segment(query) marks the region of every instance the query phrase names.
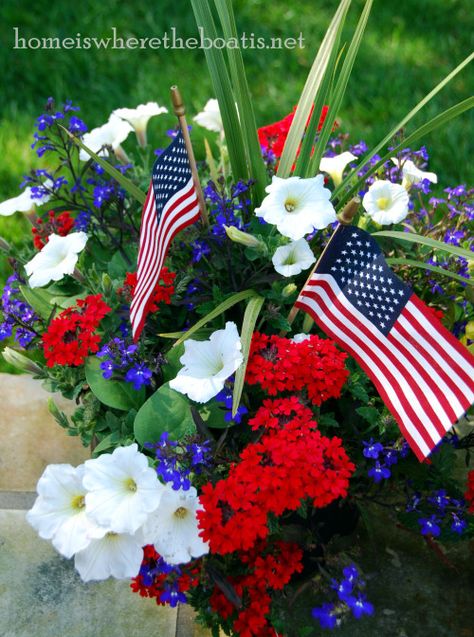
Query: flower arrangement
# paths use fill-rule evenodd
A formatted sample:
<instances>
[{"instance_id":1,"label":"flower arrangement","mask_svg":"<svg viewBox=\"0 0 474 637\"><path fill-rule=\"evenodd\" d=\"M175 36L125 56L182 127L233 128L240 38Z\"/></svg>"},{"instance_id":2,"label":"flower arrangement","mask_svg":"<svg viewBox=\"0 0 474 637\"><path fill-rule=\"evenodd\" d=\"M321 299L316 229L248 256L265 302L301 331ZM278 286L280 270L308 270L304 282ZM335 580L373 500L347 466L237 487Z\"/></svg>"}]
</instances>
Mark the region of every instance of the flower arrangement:
<instances>
[{"instance_id":1,"label":"flower arrangement","mask_svg":"<svg viewBox=\"0 0 474 637\"><path fill-rule=\"evenodd\" d=\"M361 512L374 516L374 502L383 502L395 520L435 543L473 537L473 471L464 485L453 476L456 466L474 444L467 419L447 434L425 463L420 464L401 434L393 416L363 370L306 316L295 316L294 305L307 277L351 201L353 226L380 237L394 267L466 348L473 349L472 267L474 190L461 185L436 189L437 175L427 171L428 151L411 143L472 105L463 103L404 138L401 124L371 152L363 141L355 143L338 126L336 114L371 4L367 2L334 87L329 81L336 67L340 31L349 2L342 1L311 77L319 73L320 83L308 82L296 109L280 121L256 129L242 74L233 77L237 103L224 97L229 77L217 50L207 53L221 68L214 85L218 100L211 100L193 120L208 131L205 160L198 165L210 222L191 224L177 235L147 303L145 326L138 339L131 337L130 306L138 285L136 267L142 206L153 157L146 133L148 120L167 111L155 102L116 110L105 124L90 131L70 101L59 108L51 98L37 121L32 147L47 167L26 175L22 194L0 204L0 215L26 213L32 225L32 236L19 252L0 242L13 270L2 293L0 338L9 342L3 357L77 403L77 410L68 418L50 399L49 408L61 427L91 448L92 457L81 466L49 465L38 483L38 498L26 518L65 558L73 558L82 580L131 579L132 590L161 604L191 603L204 625L229 635L252 636L306 634L375 613L354 553L339 550L333 538L353 533ZM312 599L313 613L294 619L291 605L301 593ZM211 29L205 1L192 2L198 25ZM220 5L223 30L229 24ZM178 130L165 132L172 141ZM137 147L128 138L135 131Z\"/></svg>"}]
</instances>

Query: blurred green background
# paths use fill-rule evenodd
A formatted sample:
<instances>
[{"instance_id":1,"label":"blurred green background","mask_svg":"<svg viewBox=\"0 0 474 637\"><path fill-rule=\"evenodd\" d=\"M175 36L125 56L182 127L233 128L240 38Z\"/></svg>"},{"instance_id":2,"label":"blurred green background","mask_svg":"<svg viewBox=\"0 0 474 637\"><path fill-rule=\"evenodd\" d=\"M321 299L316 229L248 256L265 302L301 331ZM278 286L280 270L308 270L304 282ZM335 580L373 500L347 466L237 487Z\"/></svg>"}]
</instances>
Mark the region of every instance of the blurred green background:
<instances>
[{"instance_id":1,"label":"blurred green background","mask_svg":"<svg viewBox=\"0 0 474 637\"><path fill-rule=\"evenodd\" d=\"M35 119L49 95L60 101L70 98L82 107L81 116L91 128L103 124L113 109L152 100L168 106L168 89L171 84L179 83L190 114L197 113L213 94L202 50L14 50L14 27L18 27L20 36L25 38L90 36L110 38L112 26L120 37L158 37L175 26L178 35L189 38L197 33L188 0L160 0L138 3L120 0L83 0L73 3L68 0L2 0L0 11L2 89L0 131L0 200L16 195L22 175L32 167L48 164L48 157L38 160L30 147ZM471 0L376 0L340 117L342 131L350 131L353 142L364 139L370 144L376 142L421 98L473 49L474 15ZM293 50L246 50L244 54L259 126L283 117L296 102L324 32L338 4L337 0L301 0L293 4L286 0L234 0L239 31L266 37L297 37L301 31L306 48ZM473 152L473 113L468 113L425 140L432 155L431 169L438 173L441 187L474 181ZM469 95L474 85L472 66L464 70L416 119L417 124ZM0 235L17 242L27 225L18 213L13 217L0 219ZM155 148L166 143L165 129L175 125L174 116L153 119L150 124L150 139ZM354 0L345 34L347 41L362 4L361 0ZM196 132L198 155L202 150L202 132Z\"/></svg>"}]
</instances>

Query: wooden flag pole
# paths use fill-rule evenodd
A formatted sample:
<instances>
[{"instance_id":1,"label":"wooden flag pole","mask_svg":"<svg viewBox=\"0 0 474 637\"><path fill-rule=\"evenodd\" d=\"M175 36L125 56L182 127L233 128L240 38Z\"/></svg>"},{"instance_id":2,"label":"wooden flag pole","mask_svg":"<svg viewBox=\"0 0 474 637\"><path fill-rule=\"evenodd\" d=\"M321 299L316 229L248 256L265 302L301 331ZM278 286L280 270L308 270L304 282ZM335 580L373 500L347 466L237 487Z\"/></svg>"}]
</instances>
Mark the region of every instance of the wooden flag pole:
<instances>
[{"instance_id":1,"label":"wooden flag pole","mask_svg":"<svg viewBox=\"0 0 474 637\"><path fill-rule=\"evenodd\" d=\"M198 175L197 167L185 115L185 107L178 86L174 85L170 89L171 99L174 112L178 119L183 136L187 151L193 179L194 184L199 203L201 214L201 218L204 225L208 226L209 222L207 210L203 194Z\"/></svg>"},{"instance_id":2,"label":"wooden flag pole","mask_svg":"<svg viewBox=\"0 0 474 637\"><path fill-rule=\"evenodd\" d=\"M356 197L347 203L343 210L338 216L339 225L338 226L333 233L318 259L306 281L302 289L306 286L316 270L331 242L341 226L351 225L353 219L360 205L360 197ZM299 312L299 308L298 309L294 304L287 318L288 323L291 325ZM281 331L279 335L284 336L286 335L287 331Z\"/></svg>"}]
</instances>

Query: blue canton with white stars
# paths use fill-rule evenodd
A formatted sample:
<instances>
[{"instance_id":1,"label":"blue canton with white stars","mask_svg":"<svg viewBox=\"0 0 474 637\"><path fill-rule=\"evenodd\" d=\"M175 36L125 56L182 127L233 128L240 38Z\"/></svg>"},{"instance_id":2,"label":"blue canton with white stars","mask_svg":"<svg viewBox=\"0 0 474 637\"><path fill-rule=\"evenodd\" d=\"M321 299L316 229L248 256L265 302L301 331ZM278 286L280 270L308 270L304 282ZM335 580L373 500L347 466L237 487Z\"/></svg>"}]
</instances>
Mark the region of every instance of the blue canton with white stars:
<instances>
[{"instance_id":1,"label":"blue canton with white stars","mask_svg":"<svg viewBox=\"0 0 474 637\"><path fill-rule=\"evenodd\" d=\"M389 268L376 241L367 232L352 226L340 226L336 232L318 267L317 272L332 275L348 300L383 334L387 335L412 294L412 290Z\"/></svg>"},{"instance_id":2,"label":"blue canton with white stars","mask_svg":"<svg viewBox=\"0 0 474 637\"><path fill-rule=\"evenodd\" d=\"M186 148L183 136L180 130L172 142L157 159L154 164L152 172L152 180L155 199L158 222L159 224L162 214L163 208L169 199L185 187L192 175Z\"/></svg>"}]
</instances>

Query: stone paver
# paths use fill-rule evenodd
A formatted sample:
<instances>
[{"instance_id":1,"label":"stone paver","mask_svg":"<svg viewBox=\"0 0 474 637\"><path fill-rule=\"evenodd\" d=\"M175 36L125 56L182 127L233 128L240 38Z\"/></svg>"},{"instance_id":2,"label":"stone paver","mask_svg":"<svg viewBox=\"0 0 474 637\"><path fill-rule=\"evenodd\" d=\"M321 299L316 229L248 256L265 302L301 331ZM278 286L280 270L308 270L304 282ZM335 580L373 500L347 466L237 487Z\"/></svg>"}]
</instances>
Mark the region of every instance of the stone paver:
<instances>
[{"instance_id":1,"label":"stone paver","mask_svg":"<svg viewBox=\"0 0 474 637\"><path fill-rule=\"evenodd\" d=\"M89 451L83 447L78 438L68 436L53 419L47 408L47 399L51 395L41 387L41 383L28 376L16 376L0 373L0 396L1 400L0 421L0 490L15 491L35 491L37 481L48 463L64 463L79 464L89 457ZM63 411L71 411L72 403L59 396L54 398Z\"/></svg>"},{"instance_id":2,"label":"stone paver","mask_svg":"<svg viewBox=\"0 0 474 637\"><path fill-rule=\"evenodd\" d=\"M55 552L49 542L40 539L25 521L25 511L2 510L0 514L0 636L5 637L176 637L176 609L157 607L153 600L144 599L130 591L128 581L109 580L104 582L84 584L73 568L73 560L66 560ZM181 637L194 637L192 632Z\"/></svg>"}]
</instances>

